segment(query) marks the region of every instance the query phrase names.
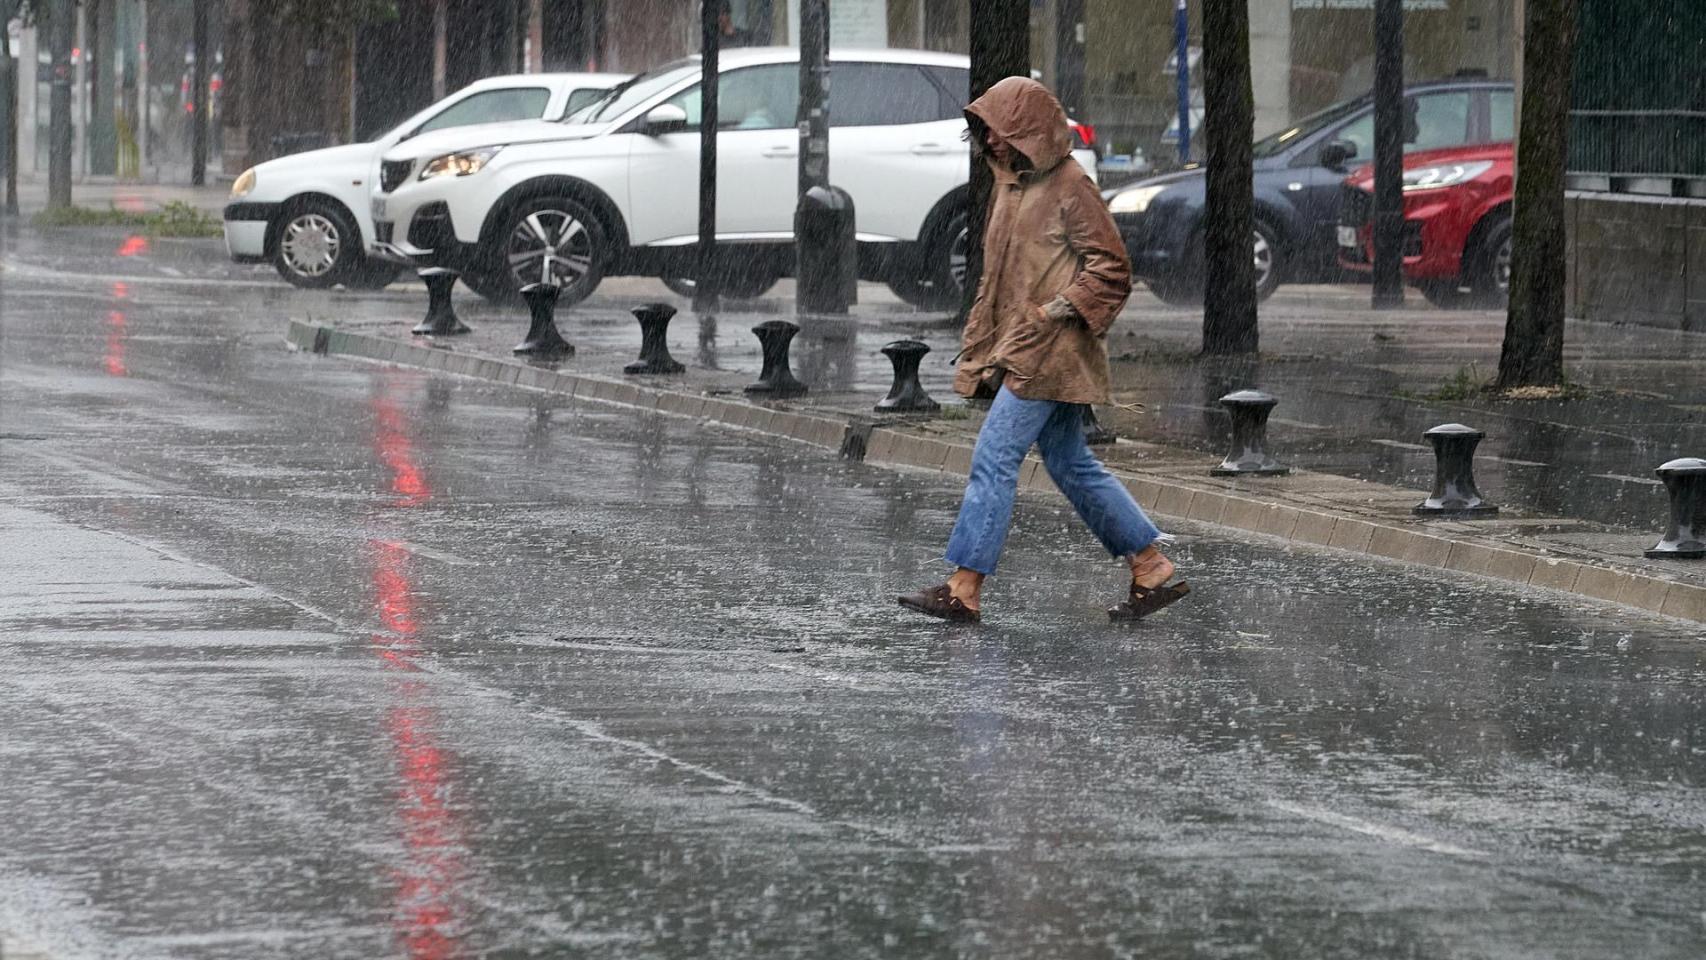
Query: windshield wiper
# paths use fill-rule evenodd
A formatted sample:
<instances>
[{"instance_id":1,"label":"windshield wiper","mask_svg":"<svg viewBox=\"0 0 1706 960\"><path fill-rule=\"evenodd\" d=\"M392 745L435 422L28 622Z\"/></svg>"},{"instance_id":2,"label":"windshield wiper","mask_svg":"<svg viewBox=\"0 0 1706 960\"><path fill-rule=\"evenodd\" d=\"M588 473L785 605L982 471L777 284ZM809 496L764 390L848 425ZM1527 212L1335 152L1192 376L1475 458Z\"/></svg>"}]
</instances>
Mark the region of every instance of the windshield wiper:
<instances>
[{"instance_id":1,"label":"windshield wiper","mask_svg":"<svg viewBox=\"0 0 1706 960\"><path fill-rule=\"evenodd\" d=\"M609 89L603 96L565 118L567 120L573 117L585 115L587 121L600 119L603 110L612 102L641 80L645 78L648 74L637 74Z\"/></svg>"}]
</instances>

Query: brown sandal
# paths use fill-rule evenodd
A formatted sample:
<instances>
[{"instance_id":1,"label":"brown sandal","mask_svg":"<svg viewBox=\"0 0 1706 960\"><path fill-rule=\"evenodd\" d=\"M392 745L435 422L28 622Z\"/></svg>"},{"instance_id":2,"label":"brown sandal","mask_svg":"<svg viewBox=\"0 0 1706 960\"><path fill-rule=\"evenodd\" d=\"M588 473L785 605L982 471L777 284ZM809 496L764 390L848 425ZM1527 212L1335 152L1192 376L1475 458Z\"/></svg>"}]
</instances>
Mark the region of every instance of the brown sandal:
<instances>
[{"instance_id":1,"label":"brown sandal","mask_svg":"<svg viewBox=\"0 0 1706 960\"><path fill-rule=\"evenodd\" d=\"M1109 619L1114 622L1134 622L1162 609L1183 598L1191 592L1189 584L1183 580L1173 584L1150 588L1142 587L1133 582L1128 599L1108 610Z\"/></svg>"},{"instance_id":2,"label":"brown sandal","mask_svg":"<svg viewBox=\"0 0 1706 960\"><path fill-rule=\"evenodd\" d=\"M914 593L897 597L899 604L908 609L951 622L981 623L981 615L979 611L966 607L962 601L952 596L951 588L946 583Z\"/></svg>"}]
</instances>

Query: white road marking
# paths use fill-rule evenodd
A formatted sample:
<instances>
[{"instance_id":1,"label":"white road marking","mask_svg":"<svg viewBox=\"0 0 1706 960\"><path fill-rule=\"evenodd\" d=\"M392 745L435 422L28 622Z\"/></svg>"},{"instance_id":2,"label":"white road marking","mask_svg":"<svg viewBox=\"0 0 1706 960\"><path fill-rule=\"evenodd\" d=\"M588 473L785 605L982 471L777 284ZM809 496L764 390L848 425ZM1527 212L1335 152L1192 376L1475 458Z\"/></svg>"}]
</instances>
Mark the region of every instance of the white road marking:
<instances>
[{"instance_id":1,"label":"white road marking","mask_svg":"<svg viewBox=\"0 0 1706 960\"><path fill-rule=\"evenodd\" d=\"M1316 822L1374 837L1399 845L1457 857L1482 858L1489 857L1487 853L1454 845L1393 826L1362 819L1319 808L1308 807L1284 801L1268 800L1267 805L1274 809Z\"/></svg>"},{"instance_id":2,"label":"white road marking","mask_svg":"<svg viewBox=\"0 0 1706 960\"><path fill-rule=\"evenodd\" d=\"M1605 474L1591 474L1592 477L1622 482L1656 486L1663 486L1662 481L1654 479L1614 474Z\"/></svg>"}]
</instances>

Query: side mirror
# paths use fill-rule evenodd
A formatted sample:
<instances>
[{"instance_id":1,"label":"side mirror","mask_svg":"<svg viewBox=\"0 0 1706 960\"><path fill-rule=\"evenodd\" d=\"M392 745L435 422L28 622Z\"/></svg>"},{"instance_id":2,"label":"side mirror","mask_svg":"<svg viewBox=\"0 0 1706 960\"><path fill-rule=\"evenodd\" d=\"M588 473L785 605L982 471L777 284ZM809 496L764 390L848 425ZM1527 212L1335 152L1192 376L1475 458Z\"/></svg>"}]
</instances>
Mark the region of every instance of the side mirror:
<instances>
[{"instance_id":1,"label":"side mirror","mask_svg":"<svg viewBox=\"0 0 1706 960\"><path fill-rule=\"evenodd\" d=\"M641 125L641 132L649 136L658 136L683 130L689 126L689 118L687 112L680 106L666 103L655 107L645 115Z\"/></svg>"},{"instance_id":2,"label":"side mirror","mask_svg":"<svg viewBox=\"0 0 1706 960\"><path fill-rule=\"evenodd\" d=\"M1340 139L1331 141L1323 145L1320 151L1319 158L1320 165L1331 170L1342 172L1348 161L1356 157L1358 153L1358 147L1354 142Z\"/></svg>"}]
</instances>

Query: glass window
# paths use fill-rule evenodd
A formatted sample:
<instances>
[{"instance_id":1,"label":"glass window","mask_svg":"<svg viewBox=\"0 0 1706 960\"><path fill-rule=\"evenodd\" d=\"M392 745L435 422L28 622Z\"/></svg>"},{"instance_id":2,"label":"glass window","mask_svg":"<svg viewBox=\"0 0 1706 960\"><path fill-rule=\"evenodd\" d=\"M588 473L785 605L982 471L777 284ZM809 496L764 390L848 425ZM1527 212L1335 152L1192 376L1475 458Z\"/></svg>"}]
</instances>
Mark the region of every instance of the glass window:
<instances>
[{"instance_id":1,"label":"glass window","mask_svg":"<svg viewBox=\"0 0 1706 960\"><path fill-rule=\"evenodd\" d=\"M941 119L942 92L917 67L907 64L836 63L831 66L830 95L830 123L837 127L878 126L926 123Z\"/></svg>"},{"instance_id":2,"label":"glass window","mask_svg":"<svg viewBox=\"0 0 1706 960\"><path fill-rule=\"evenodd\" d=\"M416 132L423 133L440 129L483 123L535 118L542 117L550 97L549 89L539 87L528 87L483 91L469 96L448 107L423 123Z\"/></svg>"},{"instance_id":3,"label":"glass window","mask_svg":"<svg viewBox=\"0 0 1706 960\"><path fill-rule=\"evenodd\" d=\"M572 116L606 95L608 91L600 88L581 88L570 91L567 99L564 112L565 116Z\"/></svg>"},{"instance_id":4,"label":"glass window","mask_svg":"<svg viewBox=\"0 0 1706 960\"><path fill-rule=\"evenodd\" d=\"M799 69L795 63L765 65L733 71L721 75L719 83L719 113L718 126L720 130L758 130L792 128L796 125ZM702 119L701 91L698 85L671 98L668 102L682 108L687 115L689 129L697 129Z\"/></svg>"},{"instance_id":5,"label":"glass window","mask_svg":"<svg viewBox=\"0 0 1706 960\"><path fill-rule=\"evenodd\" d=\"M1490 141L1496 143L1515 141L1515 96L1513 91L1494 90L1490 94Z\"/></svg>"},{"instance_id":6,"label":"glass window","mask_svg":"<svg viewBox=\"0 0 1706 960\"><path fill-rule=\"evenodd\" d=\"M964 109L970 102L970 78L968 70L949 67L929 67L925 68L942 89L936 120L964 119Z\"/></svg>"},{"instance_id":7,"label":"glass window","mask_svg":"<svg viewBox=\"0 0 1706 960\"><path fill-rule=\"evenodd\" d=\"M1460 146L1469 142L1470 93L1466 91L1429 95L1415 98L1414 126L1406 131L1406 152Z\"/></svg>"},{"instance_id":8,"label":"glass window","mask_svg":"<svg viewBox=\"0 0 1706 960\"><path fill-rule=\"evenodd\" d=\"M699 73L700 67L696 58L688 58L667 64L649 72L637 75L614 87L580 114L571 116L571 120L588 122L613 121L667 89Z\"/></svg>"},{"instance_id":9,"label":"glass window","mask_svg":"<svg viewBox=\"0 0 1706 960\"><path fill-rule=\"evenodd\" d=\"M1470 94L1466 91L1421 96L1408 100L1406 106L1413 109L1413 122L1407 123L1405 153L1465 145L1469 140L1468 129ZM1371 109L1338 131L1331 139L1349 141L1357 146L1354 160L1366 163L1374 159L1374 117Z\"/></svg>"}]
</instances>

